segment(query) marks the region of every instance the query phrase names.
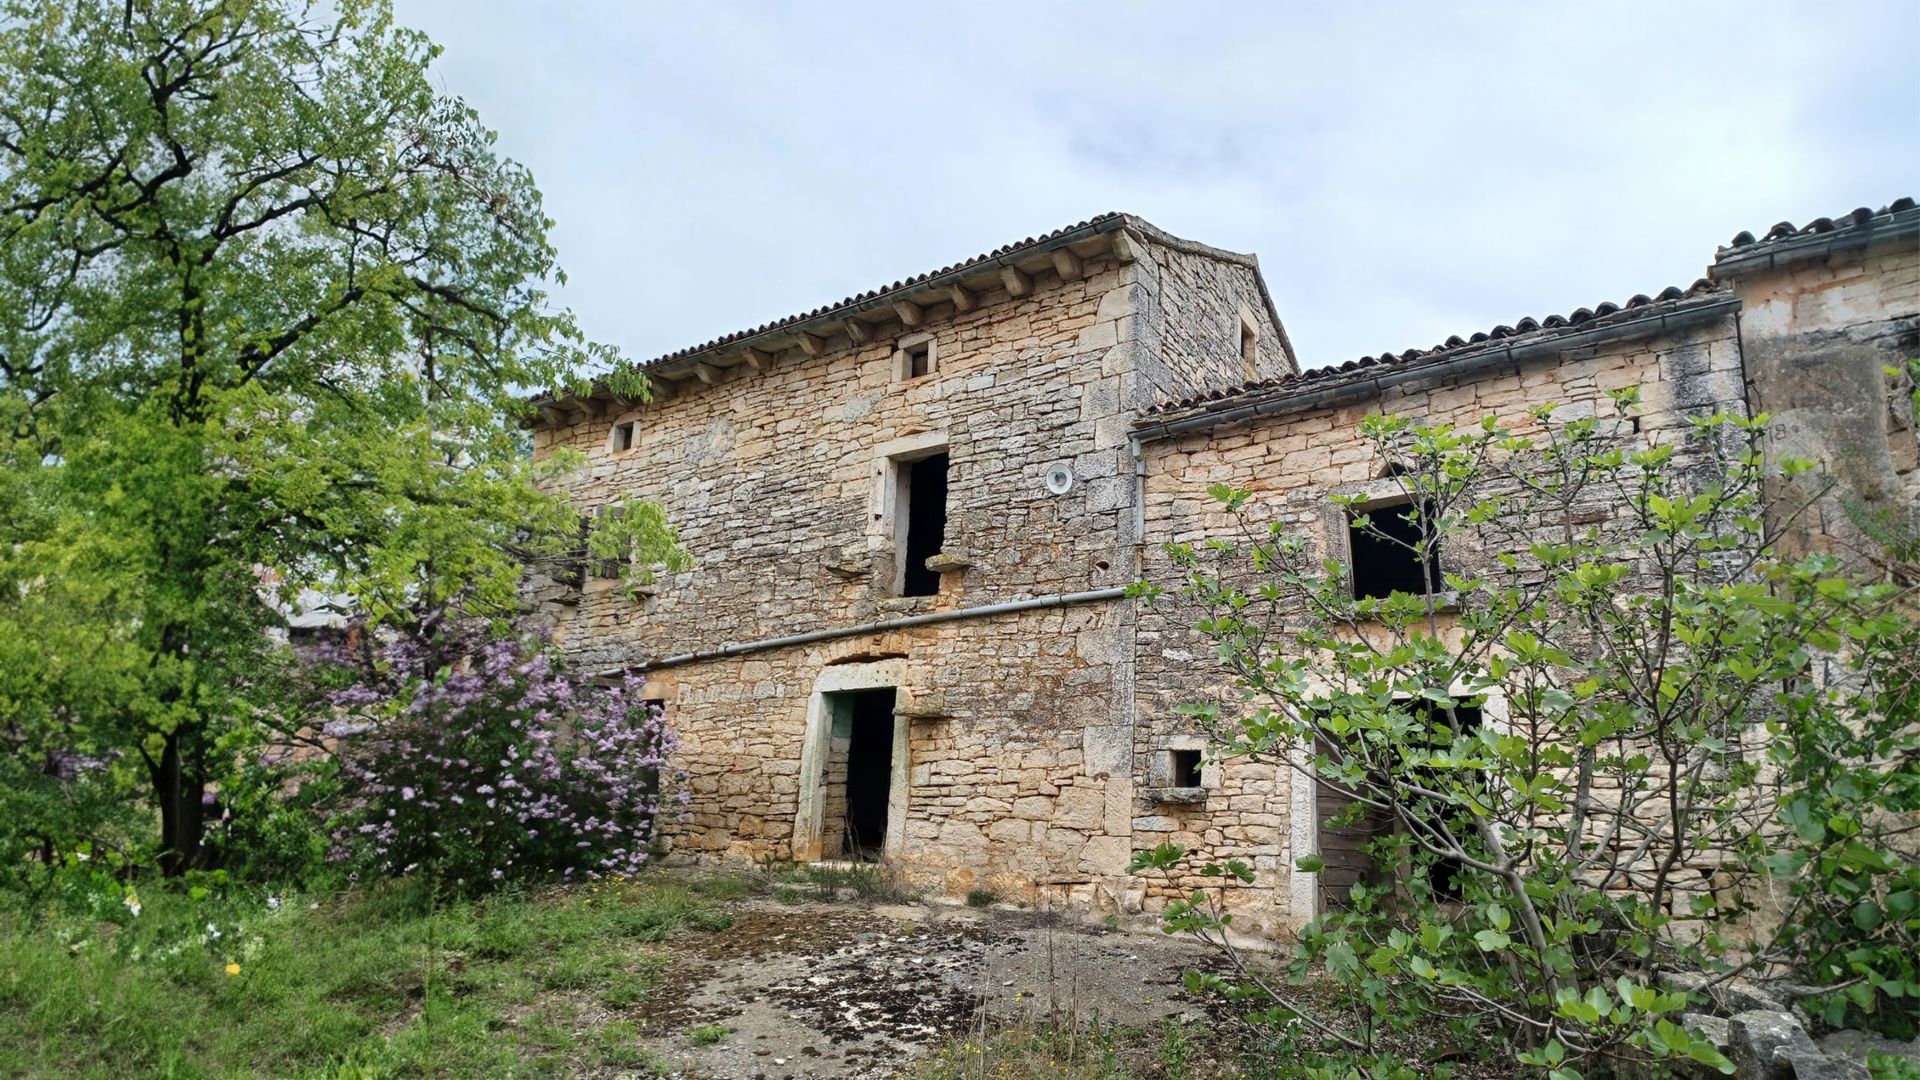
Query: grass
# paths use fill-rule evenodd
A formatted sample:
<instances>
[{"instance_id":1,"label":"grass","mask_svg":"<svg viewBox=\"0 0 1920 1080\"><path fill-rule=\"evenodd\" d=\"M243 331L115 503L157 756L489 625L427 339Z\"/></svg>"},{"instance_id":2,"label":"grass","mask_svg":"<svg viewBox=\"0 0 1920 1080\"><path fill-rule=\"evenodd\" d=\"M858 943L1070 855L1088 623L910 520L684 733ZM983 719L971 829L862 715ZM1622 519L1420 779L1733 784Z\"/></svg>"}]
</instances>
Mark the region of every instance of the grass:
<instances>
[{"instance_id":1,"label":"grass","mask_svg":"<svg viewBox=\"0 0 1920 1080\"><path fill-rule=\"evenodd\" d=\"M999 902L1000 896L998 892L990 888L984 887L973 887L967 893L965 899L967 906L975 908L985 908L990 907Z\"/></svg>"},{"instance_id":2,"label":"grass","mask_svg":"<svg viewBox=\"0 0 1920 1080\"><path fill-rule=\"evenodd\" d=\"M917 894L903 887L879 865L869 864L832 865L822 864L767 864L765 870L770 882L771 894L782 903L798 903L810 900L828 900L844 899L883 903L909 903L920 899Z\"/></svg>"},{"instance_id":3,"label":"grass","mask_svg":"<svg viewBox=\"0 0 1920 1080\"><path fill-rule=\"evenodd\" d=\"M721 929L730 923L723 902L748 888L737 883L679 882L665 877L433 906L395 887L344 900L290 901L271 911L258 897L192 900L180 895L146 895L142 914L117 920L0 910L0 1075L17 1076L540 1076L611 1068L647 1074L659 1066L637 1043L642 1032L620 1012L646 1000L667 963L660 942L672 935Z\"/></svg>"},{"instance_id":4,"label":"grass","mask_svg":"<svg viewBox=\"0 0 1920 1080\"><path fill-rule=\"evenodd\" d=\"M1204 1040L1201 1032L1169 1019L1153 1030L1096 1023L1073 1027L1015 1027L989 1035L953 1040L903 1074L909 1080L1203 1080L1290 1075L1262 1070L1248 1071L1231 1048L1216 1044L1208 1054L1198 1043Z\"/></svg>"},{"instance_id":5,"label":"grass","mask_svg":"<svg viewBox=\"0 0 1920 1080\"><path fill-rule=\"evenodd\" d=\"M697 1026L689 1029L687 1033L689 1041L695 1046L710 1046L724 1041L731 1033L729 1028L722 1024L715 1023Z\"/></svg>"}]
</instances>

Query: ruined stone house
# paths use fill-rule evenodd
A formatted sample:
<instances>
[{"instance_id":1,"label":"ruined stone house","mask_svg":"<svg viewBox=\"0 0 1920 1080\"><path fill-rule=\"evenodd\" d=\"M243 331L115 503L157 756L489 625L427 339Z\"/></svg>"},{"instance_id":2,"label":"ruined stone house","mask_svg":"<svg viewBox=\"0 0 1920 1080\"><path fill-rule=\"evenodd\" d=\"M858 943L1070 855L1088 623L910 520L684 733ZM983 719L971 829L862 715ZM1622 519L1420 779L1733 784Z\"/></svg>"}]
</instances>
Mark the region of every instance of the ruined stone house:
<instances>
[{"instance_id":1,"label":"ruined stone house","mask_svg":"<svg viewBox=\"0 0 1920 1080\"><path fill-rule=\"evenodd\" d=\"M1167 840L1254 865L1258 883L1233 895L1241 926L1279 929L1306 921L1324 901L1314 876L1294 872L1294 858L1329 843L1312 787L1280 768L1211 762L1175 705L1219 691L1177 612L1135 609L1122 587L1158 569L1162 543L1199 538L1223 524L1209 484L1249 487L1342 560L1355 558L1343 520L1325 516L1329 493L1370 493L1383 475L1353 427L1379 409L1436 421L1520 416L1531 403L1588 404L1612 387L1643 387L1642 428L1654 437L1700 411L1764 409L1780 415L1777 439L1838 475L1852 504L1903 511L1920 502L1920 442L1881 370L1920 340L1920 211L1906 198L1882 210L1736 237L1697 284L1331 367L1307 367L1295 354L1254 259L1171 236L1133 216L1113 213L647 363L656 398L642 405L599 394L542 400L535 454L573 446L590 462L563 482L588 509L632 498L662 504L694 562L635 595L601 568L541 583L538 594L559 643L588 669L641 671L677 727L692 791L689 818L668 831L675 855L750 860L880 860L914 886L950 895L983 886L1009 898L1103 911L1151 909L1158 900L1124 870L1132 851ZM1795 540L1844 547L1854 539L1837 495Z\"/></svg>"}]
</instances>

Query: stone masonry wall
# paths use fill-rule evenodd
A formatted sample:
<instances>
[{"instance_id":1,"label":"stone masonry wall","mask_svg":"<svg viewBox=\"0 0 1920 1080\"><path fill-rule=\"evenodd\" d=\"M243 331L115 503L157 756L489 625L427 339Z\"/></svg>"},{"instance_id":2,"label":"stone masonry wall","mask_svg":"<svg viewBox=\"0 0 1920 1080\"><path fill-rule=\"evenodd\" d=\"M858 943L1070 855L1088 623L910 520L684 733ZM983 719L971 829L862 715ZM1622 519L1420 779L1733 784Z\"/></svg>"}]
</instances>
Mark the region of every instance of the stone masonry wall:
<instances>
[{"instance_id":1,"label":"stone masonry wall","mask_svg":"<svg viewBox=\"0 0 1920 1080\"><path fill-rule=\"evenodd\" d=\"M589 467L565 482L587 508L622 497L661 503L693 558L693 569L664 581L642 603L630 599L611 581L589 581L572 610L555 607L556 635L585 663L610 666L718 645L1006 599L1125 583L1117 519L1133 494L1125 400L1132 348L1119 337L1134 272L1104 256L1088 260L1084 279L1062 283L1047 272L1024 301L987 293L973 312L930 309L924 330L933 336L936 372L903 382L895 342L915 331L886 332L864 346L840 345L818 358L785 357L762 375L738 367L710 386L691 380L649 406L536 436L536 454L566 444L586 453ZM887 444L943 432L950 457L946 550L972 560L971 568L946 575L937 598L893 596L894 558L886 493ZM1042 486L1045 466L1065 461L1077 477L1072 491L1055 497ZM626 420L639 421L634 448L618 454L609 448L610 427Z\"/></svg>"},{"instance_id":2,"label":"stone masonry wall","mask_svg":"<svg viewBox=\"0 0 1920 1080\"><path fill-rule=\"evenodd\" d=\"M1251 257L1211 255L1190 244L1169 240L1148 242L1141 260L1136 309L1141 313L1136 406L1149 406L1163 399L1181 399L1209 388L1236 386L1248 381L1273 378L1298 370L1282 327L1273 317ZM1249 370L1241 354L1241 319L1249 318L1257 329L1256 362Z\"/></svg>"},{"instance_id":3,"label":"stone masonry wall","mask_svg":"<svg viewBox=\"0 0 1920 1080\"><path fill-rule=\"evenodd\" d=\"M836 336L820 356L780 356L764 372L722 371L711 385L687 379L646 406L535 434L537 455L565 445L585 453L587 466L561 481L587 509L624 498L661 503L688 548L694 567L632 597L618 582L589 577L575 590L549 582L542 611L576 662L597 670L770 637L1124 584L1133 578L1135 466L1129 433L1135 403L1159 396L1140 387L1141 299L1157 294L1160 266L1143 257L1124 265L1107 253L1085 256L1079 279L1039 271L1026 298L984 291L971 312L928 307L922 327L882 326L865 345ZM691 780L688 819L666 831L677 854L744 859L787 858L795 854L810 696L837 664L897 658L915 713L909 728L905 821L891 867L920 886L955 893L982 884L1013 898L1137 909L1139 887L1124 874L1136 812L1130 679L1131 605L1112 600L685 663L650 673L649 696L665 699ZM895 596L888 456L939 446L950 453L946 550L971 564L944 574L937 597ZM903 380L898 343L930 335L935 372ZM1049 494L1042 480L1051 463L1066 463L1076 480L1066 495ZM1258 295L1249 270L1234 264L1220 288ZM1267 365L1286 362L1269 318L1261 335ZM1226 323L1185 303L1151 316ZM611 449L613 424L638 422L631 449ZM834 832L845 805L830 783L823 823ZM1179 385L1202 384L1220 364L1199 364ZM1200 283L1194 256L1177 253L1181 275ZM838 835L822 837L821 855L834 856Z\"/></svg>"},{"instance_id":4,"label":"stone masonry wall","mask_svg":"<svg viewBox=\"0 0 1920 1080\"><path fill-rule=\"evenodd\" d=\"M1867 562L1878 548L1858 530L1852 514L1861 511L1904 518L1910 528L1920 527L1920 433L1916 433L1910 400L1883 373L1920 353L1920 250L1909 239L1737 276L1733 284L1743 303L1740 322L1752 408L1775 415L1769 432L1773 452L1818 461L1820 480L1837 479L1839 489L1790 523L1784 547L1795 552L1825 547Z\"/></svg>"},{"instance_id":5,"label":"stone masonry wall","mask_svg":"<svg viewBox=\"0 0 1920 1080\"><path fill-rule=\"evenodd\" d=\"M790 858L802 784L799 772L810 691L819 675L842 662L900 656L909 695L922 706L909 720L909 756L904 843L892 867L912 886L955 895L980 885L1014 901L1071 903L1080 908L1138 909L1139 898L1126 896L1132 787L1124 754L1103 753L1100 741L1087 736L1111 722L1115 619L1112 605L1087 605L916 628L667 669L651 676L647 693L662 698L682 741L678 761L691 775L690 817L671 831L674 854L757 860ZM823 836L833 848L837 826L829 820Z\"/></svg>"},{"instance_id":6,"label":"stone masonry wall","mask_svg":"<svg viewBox=\"0 0 1920 1080\"><path fill-rule=\"evenodd\" d=\"M1217 482L1255 492L1248 512L1262 524L1276 517L1305 532L1315 554L1346 560L1344 513L1326 502L1331 494L1387 495L1397 490L1356 429L1363 416L1381 411L1429 422L1475 423L1490 412L1520 431L1531 426L1526 409L1548 401L1588 416L1609 388L1642 386L1639 434L1651 439L1676 439L1692 415L1741 404L1741 367L1731 317L1687 332L1564 351L1559 358L1446 378L1403 383L1371 397L1147 443L1144 544L1147 578L1177 588L1160 545L1223 535L1232 520L1205 491ZM1218 856L1246 858L1257 868L1256 883L1229 896L1249 923L1295 926L1312 915L1315 879L1292 872L1297 837L1313 836L1312 800L1294 798L1295 774L1283 767L1231 763L1219 768L1218 787L1203 807L1168 809L1134 823L1137 847L1165 839ZM1149 761L1167 745L1200 735L1174 708L1183 702L1220 701L1228 714L1237 706L1206 640L1190 628L1196 613L1172 593L1138 615L1134 692L1142 720L1135 752ZM1442 549L1443 569L1488 556L1456 547ZM1175 882L1176 889L1219 884L1218 880L1193 877Z\"/></svg>"}]
</instances>

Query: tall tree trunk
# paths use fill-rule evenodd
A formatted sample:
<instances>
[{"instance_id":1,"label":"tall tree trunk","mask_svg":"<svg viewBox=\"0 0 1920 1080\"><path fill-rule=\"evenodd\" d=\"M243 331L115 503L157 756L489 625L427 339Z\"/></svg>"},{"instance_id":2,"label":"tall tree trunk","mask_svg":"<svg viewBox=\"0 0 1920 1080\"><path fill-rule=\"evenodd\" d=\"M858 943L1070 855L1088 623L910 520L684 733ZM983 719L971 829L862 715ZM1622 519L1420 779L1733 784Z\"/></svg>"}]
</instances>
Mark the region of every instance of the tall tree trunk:
<instances>
[{"instance_id":1,"label":"tall tree trunk","mask_svg":"<svg viewBox=\"0 0 1920 1080\"><path fill-rule=\"evenodd\" d=\"M167 735L163 752L158 760L149 762L154 792L161 814L161 848L159 863L164 877L177 877L204 864L205 850L203 844L205 829L204 783L199 772L185 764L181 750L182 736L178 729Z\"/></svg>"}]
</instances>

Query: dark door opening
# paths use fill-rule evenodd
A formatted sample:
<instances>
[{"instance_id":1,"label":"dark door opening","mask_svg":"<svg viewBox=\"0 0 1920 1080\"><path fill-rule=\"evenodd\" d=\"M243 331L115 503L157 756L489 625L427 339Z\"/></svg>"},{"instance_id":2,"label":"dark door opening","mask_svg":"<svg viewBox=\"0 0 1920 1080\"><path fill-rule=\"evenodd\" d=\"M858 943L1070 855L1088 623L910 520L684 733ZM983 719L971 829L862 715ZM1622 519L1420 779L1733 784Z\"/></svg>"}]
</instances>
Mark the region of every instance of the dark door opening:
<instances>
[{"instance_id":1,"label":"dark door opening","mask_svg":"<svg viewBox=\"0 0 1920 1080\"><path fill-rule=\"evenodd\" d=\"M1442 858L1434 862L1428 872L1428 880L1437 899L1455 901L1461 900L1463 891L1460 879L1466 868L1458 859ZM1452 742L1452 726L1443 707L1431 702L1422 702L1422 712L1428 721L1436 748L1450 747ZM1482 711L1477 707L1466 705L1454 705L1454 719L1463 735L1476 735L1482 724ZM1446 822L1448 829L1464 843L1471 843L1473 822L1471 814L1459 813Z\"/></svg>"},{"instance_id":2,"label":"dark door opening","mask_svg":"<svg viewBox=\"0 0 1920 1080\"><path fill-rule=\"evenodd\" d=\"M845 857L861 861L877 861L883 856L893 772L895 690L891 688L849 692L850 734L846 774Z\"/></svg>"},{"instance_id":3,"label":"dark door opening","mask_svg":"<svg viewBox=\"0 0 1920 1080\"><path fill-rule=\"evenodd\" d=\"M1348 907L1351 886L1360 881L1377 887L1393 878L1392 868L1379 866L1366 850L1372 842L1395 831L1399 827L1391 812L1381 808L1353 806L1355 801L1323 781L1316 781L1317 814L1319 825L1317 844L1324 866L1319 876L1324 899L1334 908ZM1461 900L1463 866L1457 859L1438 858L1429 865L1425 877L1436 898L1445 901ZM1443 707L1422 700L1408 706L1424 723L1435 747L1451 747L1453 735ZM1456 705L1453 712L1463 734L1474 734L1482 725L1481 709L1467 705ZM1459 815L1446 822L1450 830L1470 844L1471 815ZM1416 802L1410 809L1416 814L1441 813Z\"/></svg>"},{"instance_id":4,"label":"dark door opening","mask_svg":"<svg viewBox=\"0 0 1920 1080\"><path fill-rule=\"evenodd\" d=\"M943 452L902 464L900 478L904 489L906 514L906 535L902 547L905 564L901 591L904 596L930 596L938 593L940 574L925 567L925 559L942 552L946 522L949 454Z\"/></svg>"}]
</instances>

